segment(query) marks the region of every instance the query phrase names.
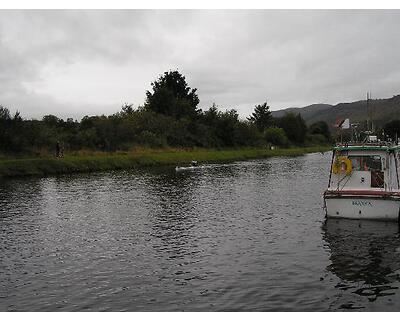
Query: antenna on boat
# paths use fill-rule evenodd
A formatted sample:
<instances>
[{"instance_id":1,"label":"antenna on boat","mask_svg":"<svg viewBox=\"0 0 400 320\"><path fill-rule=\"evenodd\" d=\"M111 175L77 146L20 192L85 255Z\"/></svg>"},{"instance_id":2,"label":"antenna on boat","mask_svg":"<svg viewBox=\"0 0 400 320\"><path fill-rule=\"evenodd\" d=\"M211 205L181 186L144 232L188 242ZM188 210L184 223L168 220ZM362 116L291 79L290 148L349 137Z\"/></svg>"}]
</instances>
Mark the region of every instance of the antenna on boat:
<instances>
[{"instance_id":1,"label":"antenna on boat","mask_svg":"<svg viewBox=\"0 0 400 320\"><path fill-rule=\"evenodd\" d=\"M367 91L366 105L367 113L366 131L369 131L369 92Z\"/></svg>"},{"instance_id":2,"label":"antenna on boat","mask_svg":"<svg viewBox=\"0 0 400 320\"><path fill-rule=\"evenodd\" d=\"M369 93L369 98L370 102L369 100L370 112L370 116L371 128L372 134L375 134L374 121L373 123L374 113L374 108L372 104L371 95L372 97L371 90Z\"/></svg>"},{"instance_id":3,"label":"antenna on boat","mask_svg":"<svg viewBox=\"0 0 400 320\"><path fill-rule=\"evenodd\" d=\"M374 125L373 123L371 113L372 115L371 104L371 93L369 90L367 93L366 105L367 113L366 128L365 132L367 136L374 133Z\"/></svg>"},{"instance_id":4,"label":"antenna on boat","mask_svg":"<svg viewBox=\"0 0 400 320\"><path fill-rule=\"evenodd\" d=\"M367 107L367 131L369 131L372 135L374 132L374 124L372 119L373 115L373 109L371 106L371 93L369 90L367 93L367 99L366 103Z\"/></svg>"}]
</instances>

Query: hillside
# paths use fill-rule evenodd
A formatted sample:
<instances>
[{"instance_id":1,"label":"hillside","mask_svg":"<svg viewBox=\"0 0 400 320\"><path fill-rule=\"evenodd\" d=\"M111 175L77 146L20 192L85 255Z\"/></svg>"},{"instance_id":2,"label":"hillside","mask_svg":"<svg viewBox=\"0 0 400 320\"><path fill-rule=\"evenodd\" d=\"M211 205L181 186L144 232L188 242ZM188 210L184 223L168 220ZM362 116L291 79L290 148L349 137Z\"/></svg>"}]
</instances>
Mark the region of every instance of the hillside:
<instances>
[{"instance_id":1,"label":"hillside","mask_svg":"<svg viewBox=\"0 0 400 320\"><path fill-rule=\"evenodd\" d=\"M300 108L289 108L272 112L274 117L278 117L282 116L287 112L300 113L307 123L309 125L318 121L326 121L331 128L338 118L349 118L352 123L363 123L367 118L367 113L366 100L362 100L349 103L340 103L336 105L320 104L316 104ZM371 99L369 109L370 115L376 125L381 126L394 119L400 119L400 95L396 95L391 98L383 99Z\"/></svg>"},{"instance_id":2,"label":"hillside","mask_svg":"<svg viewBox=\"0 0 400 320\"><path fill-rule=\"evenodd\" d=\"M272 112L274 117L281 117L286 113L290 112L295 113L295 114L300 113L303 118L312 118L313 115L321 112L325 110L329 109L334 106L327 104L313 104L308 106L300 108L289 108L281 110L274 111Z\"/></svg>"}]
</instances>

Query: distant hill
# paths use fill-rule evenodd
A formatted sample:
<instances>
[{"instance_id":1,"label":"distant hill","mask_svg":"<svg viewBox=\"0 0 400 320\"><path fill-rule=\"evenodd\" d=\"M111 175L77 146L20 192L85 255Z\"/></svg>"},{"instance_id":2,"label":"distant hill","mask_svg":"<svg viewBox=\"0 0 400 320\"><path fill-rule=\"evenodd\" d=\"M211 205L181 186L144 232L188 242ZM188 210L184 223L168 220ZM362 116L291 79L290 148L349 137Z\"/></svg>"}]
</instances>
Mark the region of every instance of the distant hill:
<instances>
[{"instance_id":1,"label":"distant hill","mask_svg":"<svg viewBox=\"0 0 400 320\"><path fill-rule=\"evenodd\" d=\"M366 100L362 100L349 103L340 103L336 105L322 104L315 104L301 108L289 108L272 112L274 117L280 117L289 112L300 113L307 123L309 125L318 121L326 121L331 128L338 118L339 119L349 118L351 123L364 123L367 119L367 111ZM383 99L371 99L370 102L369 113L376 126L381 126L390 121L396 119L400 119L400 95L396 95L391 98Z\"/></svg>"},{"instance_id":2,"label":"distant hill","mask_svg":"<svg viewBox=\"0 0 400 320\"><path fill-rule=\"evenodd\" d=\"M333 107L332 105L328 104L313 104L308 106L300 108L289 108L281 110L276 111L272 111L273 116L276 117L281 117L286 113L290 113L288 112L296 113L294 114L300 113L301 115L304 119L312 117L313 115Z\"/></svg>"}]
</instances>

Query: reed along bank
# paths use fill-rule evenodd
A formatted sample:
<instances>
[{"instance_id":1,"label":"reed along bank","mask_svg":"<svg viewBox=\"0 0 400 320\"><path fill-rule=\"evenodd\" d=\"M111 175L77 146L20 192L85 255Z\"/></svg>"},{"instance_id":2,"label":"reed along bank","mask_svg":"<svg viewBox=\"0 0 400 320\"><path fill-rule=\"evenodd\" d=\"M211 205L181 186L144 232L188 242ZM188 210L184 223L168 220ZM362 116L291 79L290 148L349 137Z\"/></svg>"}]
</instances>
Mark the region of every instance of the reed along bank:
<instances>
[{"instance_id":1,"label":"reed along bank","mask_svg":"<svg viewBox=\"0 0 400 320\"><path fill-rule=\"evenodd\" d=\"M169 150L165 151L155 150L145 150L122 153L102 153L83 155L68 155L62 158L49 157L31 158L6 158L0 159L0 177L10 177L36 175L43 176L87 172L103 171L125 169L134 169L146 167L165 166L188 165L192 160L196 160L200 163L221 163L242 160L255 159L279 156L298 156L306 153L321 152L329 150L330 146L315 146L311 147L305 147L269 150L260 148L254 149L212 150L207 149L185 150Z\"/></svg>"}]
</instances>

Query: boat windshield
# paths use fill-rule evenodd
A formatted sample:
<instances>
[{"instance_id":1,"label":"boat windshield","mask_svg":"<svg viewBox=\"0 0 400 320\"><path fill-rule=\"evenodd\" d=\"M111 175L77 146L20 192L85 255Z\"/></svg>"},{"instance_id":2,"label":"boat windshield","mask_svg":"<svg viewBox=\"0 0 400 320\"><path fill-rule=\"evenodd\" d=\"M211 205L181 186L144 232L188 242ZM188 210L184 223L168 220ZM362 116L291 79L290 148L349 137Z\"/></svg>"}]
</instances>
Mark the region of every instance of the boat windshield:
<instances>
[{"instance_id":1,"label":"boat windshield","mask_svg":"<svg viewBox=\"0 0 400 320\"><path fill-rule=\"evenodd\" d=\"M381 171L382 169L382 165L381 158L382 157L374 155L372 156L368 155L369 156L365 155L366 156L348 156L348 157L351 161L353 170L358 171Z\"/></svg>"}]
</instances>

